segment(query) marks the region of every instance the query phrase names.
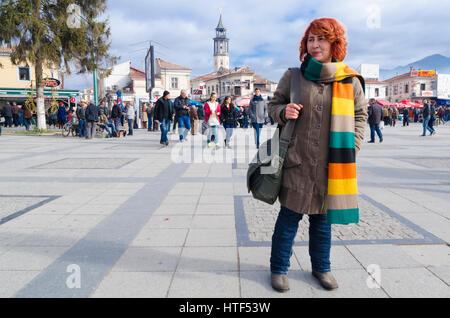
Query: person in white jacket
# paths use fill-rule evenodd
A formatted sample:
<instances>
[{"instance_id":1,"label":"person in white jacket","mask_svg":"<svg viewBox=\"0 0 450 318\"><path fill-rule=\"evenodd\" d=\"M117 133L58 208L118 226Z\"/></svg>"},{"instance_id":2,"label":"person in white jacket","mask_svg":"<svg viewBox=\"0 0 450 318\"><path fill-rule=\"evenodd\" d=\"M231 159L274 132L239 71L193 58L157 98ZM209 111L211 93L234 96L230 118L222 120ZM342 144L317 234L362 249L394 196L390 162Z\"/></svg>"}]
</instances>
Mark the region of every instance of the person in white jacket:
<instances>
[{"instance_id":1,"label":"person in white jacket","mask_svg":"<svg viewBox=\"0 0 450 318\"><path fill-rule=\"evenodd\" d=\"M129 134L127 135L132 136L133 134L133 128L135 117L135 107L131 104L128 102L127 101L126 108L126 113L129 129Z\"/></svg>"}]
</instances>

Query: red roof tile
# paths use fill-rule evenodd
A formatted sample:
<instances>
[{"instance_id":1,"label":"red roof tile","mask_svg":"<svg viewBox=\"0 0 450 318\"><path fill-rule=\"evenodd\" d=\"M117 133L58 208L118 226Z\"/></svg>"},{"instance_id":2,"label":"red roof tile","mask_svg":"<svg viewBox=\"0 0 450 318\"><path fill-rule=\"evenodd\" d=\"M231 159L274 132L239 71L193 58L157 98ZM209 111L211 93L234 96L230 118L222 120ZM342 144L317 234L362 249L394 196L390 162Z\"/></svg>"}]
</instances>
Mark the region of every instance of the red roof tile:
<instances>
[{"instance_id":1,"label":"red roof tile","mask_svg":"<svg viewBox=\"0 0 450 318\"><path fill-rule=\"evenodd\" d=\"M159 58L156 58L156 61L161 69L165 69L182 70L191 70L190 68L173 63L163 60Z\"/></svg>"}]
</instances>

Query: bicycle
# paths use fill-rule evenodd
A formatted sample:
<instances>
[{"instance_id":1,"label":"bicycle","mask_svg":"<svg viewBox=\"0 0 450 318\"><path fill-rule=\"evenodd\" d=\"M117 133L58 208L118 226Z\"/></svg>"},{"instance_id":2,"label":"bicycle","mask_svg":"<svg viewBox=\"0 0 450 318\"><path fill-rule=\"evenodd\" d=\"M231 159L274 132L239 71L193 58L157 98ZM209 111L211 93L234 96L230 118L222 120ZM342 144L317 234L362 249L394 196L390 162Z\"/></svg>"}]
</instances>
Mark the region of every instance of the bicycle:
<instances>
[{"instance_id":1,"label":"bicycle","mask_svg":"<svg viewBox=\"0 0 450 318\"><path fill-rule=\"evenodd\" d=\"M71 133L73 137L77 136L78 126L79 125L75 123L73 119L65 124L62 131L62 136L64 137L68 137Z\"/></svg>"}]
</instances>

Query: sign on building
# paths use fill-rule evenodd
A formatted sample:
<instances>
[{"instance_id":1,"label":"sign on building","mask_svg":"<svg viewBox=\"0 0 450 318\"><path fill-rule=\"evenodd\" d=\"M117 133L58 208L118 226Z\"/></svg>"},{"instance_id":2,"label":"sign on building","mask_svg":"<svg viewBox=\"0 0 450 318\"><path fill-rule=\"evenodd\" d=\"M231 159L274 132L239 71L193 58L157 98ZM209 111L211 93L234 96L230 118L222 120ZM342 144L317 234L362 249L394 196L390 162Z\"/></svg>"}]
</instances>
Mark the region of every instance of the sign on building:
<instances>
[{"instance_id":1,"label":"sign on building","mask_svg":"<svg viewBox=\"0 0 450 318\"><path fill-rule=\"evenodd\" d=\"M450 74L440 74L438 75L437 86L437 98L440 99L450 99Z\"/></svg>"}]
</instances>

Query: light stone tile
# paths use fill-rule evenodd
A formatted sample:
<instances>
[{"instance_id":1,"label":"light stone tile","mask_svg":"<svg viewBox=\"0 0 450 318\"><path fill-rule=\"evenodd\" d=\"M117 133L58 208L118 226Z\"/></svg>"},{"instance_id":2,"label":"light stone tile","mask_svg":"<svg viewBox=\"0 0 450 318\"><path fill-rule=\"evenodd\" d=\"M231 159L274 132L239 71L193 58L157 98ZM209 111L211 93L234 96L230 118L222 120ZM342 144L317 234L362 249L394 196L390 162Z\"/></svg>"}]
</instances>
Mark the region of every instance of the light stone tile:
<instances>
[{"instance_id":1,"label":"light stone tile","mask_svg":"<svg viewBox=\"0 0 450 318\"><path fill-rule=\"evenodd\" d=\"M57 222L53 224L48 228L61 229L90 229L95 227L103 221L106 217L106 215L74 215L70 214L72 215L65 216L57 221Z\"/></svg>"},{"instance_id":2,"label":"light stone tile","mask_svg":"<svg viewBox=\"0 0 450 318\"><path fill-rule=\"evenodd\" d=\"M137 247L180 247L184 245L187 235L189 229L151 229L149 230L145 229L140 232L133 241L130 246Z\"/></svg>"},{"instance_id":3,"label":"light stone tile","mask_svg":"<svg viewBox=\"0 0 450 318\"><path fill-rule=\"evenodd\" d=\"M173 272L175 269L180 257L181 251L181 247L154 247L150 248L142 247L130 247L122 256L115 265L112 270L114 272Z\"/></svg>"},{"instance_id":4,"label":"light stone tile","mask_svg":"<svg viewBox=\"0 0 450 318\"><path fill-rule=\"evenodd\" d=\"M175 205L186 206L190 206L194 205L194 206L198 203L200 195L197 195L179 196L170 195L165 198L161 204L163 206L167 205L168 206Z\"/></svg>"},{"instance_id":5,"label":"light stone tile","mask_svg":"<svg viewBox=\"0 0 450 318\"><path fill-rule=\"evenodd\" d=\"M217 205L234 204L234 200L233 196L229 195L202 195L200 199L199 204L206 204Z\"/></svg>"},{"instance_id":6,"label":"light stone tile","mask_svg":"<svg viewBox=\"0 0 450 318\"><path fill-rule=\"evenodd\" d=\"M450 243L450 231L448 230L450 227L450 220L434 213L424 212L426 213L414 214L408 214L403 216L427 231L438 237L448 243Z\"/></svg>"},{"instance_id":7,"label":"light stone tile","mask_svg":"<svg viewBox=\"0 0 450 318\"><path fill-rule=\"evenodd\" d=\"M0 271L0 298L8 298L12 297L21 289L39 274L39 271Z\"/></svg>"},{"instance_id":8,"label":"light stone tile","mask_svg":"<svg viewBox=\"0 0 450 318\"><path fill-rule=\"evenodd\" d=\"M235 220L234 216L230 216L216 215L212 216L202 215L195 215L192 222L191 228L196 229L235 229Z\"/></svg>"},{"instance_id":9,"label":"light stone tile","mask_svg":"<svg viewBox=\"0 0 450 318\"><path fill-rule=\"evenodd\" d=\"M450 247L446 245L404 245L400 246L403 251L414 259L418 262L424 265L425 267L430 266L450 266Z\"/></svg>"},{"instance_id":10,"label":"light stone tile","mask_svg":"<svg viewBox=\"0 0 450 318\"><path fill-rule=\"evenodd\" d=\"M2 225L3 230L4 229L23 228L38 229L48 228L52 225L59 221L64 215L30 215L24 214Z\"/></svg>"},{"instance_id":11,"label":"light stone tile","mask_svg":"<svg viewBox=\"0 0 450 318\"><path fill-rule=\"evenodd\" d=\"M177 271L186 272L208 272L215 271L219 272L230 271L238 271L238 264L237 251L236 247L185 247L183 250L180 262Z\"/></svg>"},{"instance_id":12,"label":"light stone tile","mask_svg":"<svg viewBox=\"0 0 450 318\"><path fill-rule=\"evenodd\" d=\"M270 269L271 247L239 247L239 251L240 271L269 271ZM301 269L294 255L290 258L290 271L297 271Z\"/></svg>"},{"instance_id":13,"label":"light stone tile","mask_svg":"<svg viewBox=\"0 0 450 318\"><path fill-rule=\"evenodd\" d=\"M73 245L87 234L89 230L85 229L75 228L77 229L59 229L50 231L46 229L45 230L37 231L32 234L28 235L25 239L17 243L16 246L31 247L69 247Z\"/></svg>"},{"instance_id":14,"label":"light stone tile","mask_svg":"<svg viewBox=\"0 0 450 318\"><path fill-rule=\"evenodd\" d=\"M430 266L426 268L433 273L443 281L449 286L450 286L450 266Z\"/></svg>"},{"instance_id":15,"label":"light stone tile","mask_svg":"<svg viewBox=\"0 0 450 318\"><path fill-rule=\"evenodd\" d=\"M239 278L237 272L178 272L177 270L169 292L169 298L239 298Z\"/></svg>"},{"instance_id":16,"label":"light stone tile","mask_svg":"<svg viewBox=\"0 0 450 318\"><path fill-rule=\"evenodd\" d=\"M213 230L207 229L191 229L188 235L186 246L237 246L236 234L236 230L219 230L217 229Z\"/></svg>"},{"instance_id":17,"label":"light stone tile","mask_svg":"<svg viewBox=\"0 0 450 318\"><path fill-rule=\"evenodd\" d=\"M357 260L367 269L368 265L375 264L381 267L381 269L398 268L403 268L424 267L420 263L416 261L405 252L401 248L400 246L392 245L348 245L347 247Z\"/></svg>"},{"instance_id":18,"label":"light stone tile","mask_svg":"<svg viewBox=\"0 0 450 318\"><path fill-rule=\"evenodd\" d=\"M179 215L169 216L153 215L144 228L147 229L183 229L187 229L191 227L193 216Z\"/></svg>"},{"instance_id":19,"label":"light stone tile","mask_svg":"<svg viewBox=\"0 0 450 318\"><path fill-rule=\"evenodd\" d=\"M234 215L234 205L230 204L221 205L205 204L199 204L196 210L196 215Z\"/></svg>"},{"instance_id":20,"label":"light stone tile","mask_svg":"<svg viewBox=\"0 0 450 318\"><path fill-rule=\"evenodd\" d=\"M0 247L9 247L17 245L20 242L25 239L31 234L32 234L37 231L37 229L29 228L11 228L9 229L2 226L0 230Z\"/></svg>"},{"instance_id":21,"label":"light stone tile","mask_svg":"<svg viewBox=\"0 0 450 318\"><path fill-rule=\"evenodd\" d=\"M162 205L157 208L157 210L152 214L155 216L186 216L193 216L195 212L197 206L191 205L184 206L180 205Z\"/></svg>"},{"instance_id":22,"label":"light stone tile","mask_svg":"<svg viewBox=\"0 0 450 318\"><path fill-rule=\"evenodd\" d=\"M363 269L362 265L358 262L344 246L332 246L330 252L331 270L350 269ZM309 246L296 246L293 248L295 256L300 264L302 270L307 271L312 271L311 261L309 253Z\"/></svg>"},{"instance_id":23,"label":"light stone tile","mask_svg":"<svg viewBox=\"0 0 450 318\"><path fill-rule=\"evenodd\" d=\"M448 285L424 268L407 268L405 269L384 269L381 273L381 285L391 297L398 298L421 298L425 297L430 298L450 298L450 289Z\"/></svg>"},{"instance_id":24,"label":"light stone tile","mask_svg":"<svg viewBox=\"0 0 450 318\"><path fill-rule=\"evenodd\" d=\"M105 277L96 290L91 296L93 298L162 298L166 297L170 284L172 276L172 273L168 272L112 272Z\"/></svg>"},{"instance_id":25,"label":"light stone tile","mask_svg":"<svg viewBox=\"0 0 450 318\"><path fill-rule=\"evenodd\" d=\"M14 248L3 254L0 260L0 271L35 271L33 270L41 271L62 255L69 247L14 247Z\"/></svg>"}]
</instances>

